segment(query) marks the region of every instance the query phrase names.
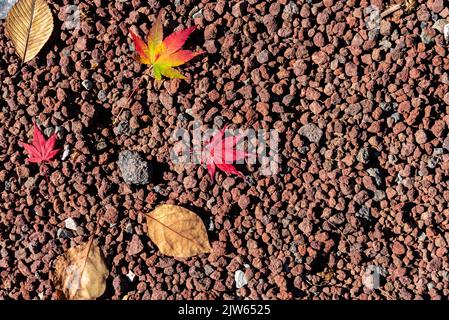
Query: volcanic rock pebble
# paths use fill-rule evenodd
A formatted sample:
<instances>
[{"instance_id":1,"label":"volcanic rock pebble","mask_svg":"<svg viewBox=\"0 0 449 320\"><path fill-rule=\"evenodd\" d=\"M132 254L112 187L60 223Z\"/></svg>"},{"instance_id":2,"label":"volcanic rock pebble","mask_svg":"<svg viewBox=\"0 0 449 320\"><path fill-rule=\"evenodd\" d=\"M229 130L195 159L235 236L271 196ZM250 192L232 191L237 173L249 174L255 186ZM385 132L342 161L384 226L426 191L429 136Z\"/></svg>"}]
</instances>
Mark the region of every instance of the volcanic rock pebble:
<instances>
[{"instance_id":1,"label":"volcanic rock pebble","mask_svg":"<svg viewBox=\"0 0 449 320\"><path fill-rule=\"evenodd\" d=\"M310 123L303 126L299 129L299 134L306 137L309 141L318 144L322 138L323 134L322 130L314 124Z\"/></svg>"},{"instance_id":2,"label":"volcanic rock pebble","mask_svg":"<svg viewBox=\"0 0 449 320\"><path fill-rule=\"evenodd\" d=\"M125 150L120 152L119 157L117 164L119 166L123 180L129 184L134 184L139 185L148 184L150 180L151 167L147 161L143 159L139 153L127 150Z\"/></svg>"},{"instance_id":3,"label":"volcanic rock pebble","mask_svg":"<svg viewBox=\"0 0 449 320\"><path fill-rule=\"evenodd\" d=\"M134 235L133 234L132 239L127 249L128 254L132 255L136 255L140 253L144 248L143 244L138 235Z\"/></svg>"}]
</instances>

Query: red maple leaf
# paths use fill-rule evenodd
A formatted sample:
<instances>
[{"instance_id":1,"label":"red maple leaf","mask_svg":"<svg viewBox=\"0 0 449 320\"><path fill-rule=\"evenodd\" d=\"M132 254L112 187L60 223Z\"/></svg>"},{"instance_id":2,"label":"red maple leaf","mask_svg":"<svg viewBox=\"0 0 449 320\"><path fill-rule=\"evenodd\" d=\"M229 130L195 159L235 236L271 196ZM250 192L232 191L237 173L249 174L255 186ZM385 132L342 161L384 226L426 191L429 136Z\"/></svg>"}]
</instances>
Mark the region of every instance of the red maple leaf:
<instances>
[{"instance_id":1,"label":"red maple leaf","mask_svg":"<svg viewBox=\"0 0 449 320\"><path fill-rule=\"evenodd\" d=\"M54 149L57 137L55 132L47 141L44 136L35 123L34 122L33 136L33 141L31 145L23 142L18 143L25 149L29 156L28 161L34 163L43 163L48 162L53 159L56 155L61 149Z\"/></svg>"},{"instance_id":2,"label":"red maple leaf","mask_svg":"<svg viewBox=\"0 0 449 320\"><path fill-rule=\"evenodd\" d=\"M225 136L226 126L217 132L204 147L202 151L201 163L205 163L209 174L214 182L214 176L217 168L226 173L235 174L241 177L244 177L242 173L237 170L233 164L234 162L242 160L250 156L255 156L254 154L246 152L242 150L236 149L236 144L240 141L244 134L240 134L236 136Z\"/></svg>"}]
</instances>

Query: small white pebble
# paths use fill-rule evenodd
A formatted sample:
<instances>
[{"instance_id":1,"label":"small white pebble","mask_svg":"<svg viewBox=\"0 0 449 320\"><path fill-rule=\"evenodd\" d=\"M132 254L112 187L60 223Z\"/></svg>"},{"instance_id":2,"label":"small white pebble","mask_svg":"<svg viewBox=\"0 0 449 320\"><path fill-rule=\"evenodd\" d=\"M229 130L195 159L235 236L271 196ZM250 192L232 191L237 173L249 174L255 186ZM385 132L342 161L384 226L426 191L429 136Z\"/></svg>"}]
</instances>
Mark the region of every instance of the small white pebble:
<instances>
[{"instance_id":1,"label":"small white pebble","mask_svg":"<svg viewBox=\"0 0 449 320\"><path fill-rule=\"evenodd\" d=\"M77 225L74 219L72 218L67 218L65 221L65 228L70 230L77 231Z\"/></svg>"},{"instance_id":2,"label":"small white pebble","mask_svg":"<svg viewBox=\"0 0 449 320\"><path fill-rule=\"evenodd\" d=\"M236 288L239 289L248 284L248 282L243 272L244 271L238 270L235 272L235 276Z\"/></svg>"},{"instance_id":3,"label":"small white pebble","mask_svg":"<svg viewBox=\"0 0 449 320\"><path fill-rule=\"evenodd\" d=\"M65 160L68 158L70 151L69 145L64 145L64 149L63 154L61 159L64 161Z\"/></svg>"},{"instance_id":4,"label":"small white pebble","mask_svg":"<svg viewBox=\"0 0 449 320\"><path fill-rule=\"evenodd\" d=\"M131 282L133 282L133 279L134 281L136 275L130 270L129 271L127 275L126 275Z\"/></svg>"}]
</instances>

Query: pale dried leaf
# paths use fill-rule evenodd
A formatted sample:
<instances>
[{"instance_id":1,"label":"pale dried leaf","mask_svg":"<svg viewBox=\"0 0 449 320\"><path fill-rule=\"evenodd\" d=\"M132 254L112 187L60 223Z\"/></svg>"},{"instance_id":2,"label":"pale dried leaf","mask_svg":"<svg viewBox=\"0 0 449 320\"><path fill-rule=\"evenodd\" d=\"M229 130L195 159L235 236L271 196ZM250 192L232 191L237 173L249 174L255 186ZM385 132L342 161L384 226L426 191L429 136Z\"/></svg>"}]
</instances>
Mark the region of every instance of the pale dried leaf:
<instances>
[{"instance_id":1,"label":"pale dried leaf","mask_svg":"<svg viewBox=\"0 0 449 320\"><path fill-rule=\"evenodd\" d=\"M53 18L50 9L44 0L19 0L8 13L6 21L6 30L15 47L17 54L22 58L23 62L27 62L33 59L39 52L48 40L52 33L53 29Z\"/></svg>"},{"instance_id":2,"label":"pale dried leaf","mask_svg":"<svg viewBox=\"0 0 449 320\"><path fill-rule=\"evenodd\" d=\"M76 300L90 300L95 299L102 295L106 288L106 278L108 277L109 271L106 265L101 251L97 244L93 243L93 237L87 243L71 248L65 253L57 258L55 265L54 283L56 288L63 299Z\"/></svg>"},{"instance_id":3,"label":"pale dried leaf","mask_svg":"<svg viewBox=\"0 0 449 320\"><path fill-rule=\"evenodd\" d=\"M440 33L444 33L444 30L445 28L449 23L446 19L439 19L433 24L432 28L433 28L440 32Z\"/></svg>"},{"instance_id":4,"label":"pale dried leaf","mask_svg":"<svg viewBox=\"0 0 449 320\"><path fill-rule=\"evenodd\" d=\"M150 238L157 246L163 254L180 258L185 258L201 254L211 252L211 247L208 238L206 229L201 219L193 212L180 206L172 205L161 205L147 215L147 220L148 234Z\"/></svg>"}]
</instances>

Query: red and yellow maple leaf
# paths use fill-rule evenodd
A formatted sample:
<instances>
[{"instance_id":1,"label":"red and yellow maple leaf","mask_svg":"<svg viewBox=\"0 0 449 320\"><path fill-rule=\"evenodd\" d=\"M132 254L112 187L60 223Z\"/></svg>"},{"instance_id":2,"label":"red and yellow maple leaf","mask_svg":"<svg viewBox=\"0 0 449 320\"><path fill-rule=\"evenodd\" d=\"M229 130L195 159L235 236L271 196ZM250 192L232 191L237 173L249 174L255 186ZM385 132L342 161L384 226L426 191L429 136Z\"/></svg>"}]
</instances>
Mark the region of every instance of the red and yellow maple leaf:
<instances>
[{"instance_id":1,"label":"red and yellow maple leaf","mask_svg":"<svg viewBox=\"0 0 449 320\"><path fill-rule=\"evenodd\" d=\"M184 64L198 55L204 53L204 51L199 51L181 50L188 37L196 28L195 26L179 31L175 32L163 39L162 10L158 15L156 21L149 32L147 44L136 34L130 29L129 31L135 46L136 51L138 54L137 60L141 63L153 66L153 73L156 80L160 81L162 77L186 79L179 71L173 68Z\"/></svg>"},{"instance_id":2,"label":"red and yellow maple leaf","mask_svg":"<svg viewBox=\"0 0 449 320\"><path fill-rule=\"evenodd\" d=\"M29 156L28 160L33 163L43 163L48 162L53 159L56 155L61 149L54 149L57 137L55 132L47 141L44 136L35 123L34 122L33 133L33 141L31 145L23 142L18 143L25 149Z\"/></svg>"}]
</instances>

